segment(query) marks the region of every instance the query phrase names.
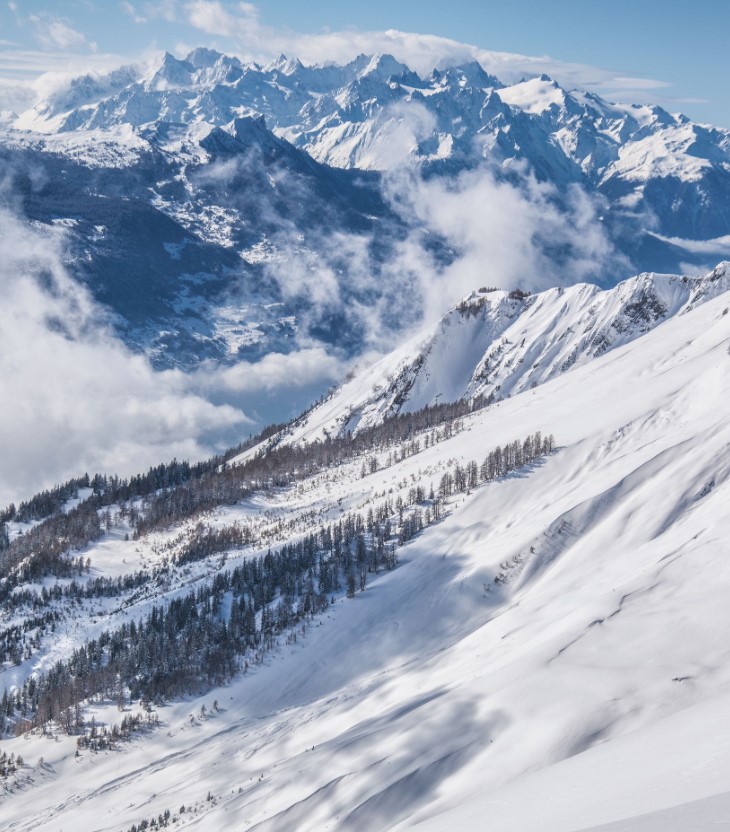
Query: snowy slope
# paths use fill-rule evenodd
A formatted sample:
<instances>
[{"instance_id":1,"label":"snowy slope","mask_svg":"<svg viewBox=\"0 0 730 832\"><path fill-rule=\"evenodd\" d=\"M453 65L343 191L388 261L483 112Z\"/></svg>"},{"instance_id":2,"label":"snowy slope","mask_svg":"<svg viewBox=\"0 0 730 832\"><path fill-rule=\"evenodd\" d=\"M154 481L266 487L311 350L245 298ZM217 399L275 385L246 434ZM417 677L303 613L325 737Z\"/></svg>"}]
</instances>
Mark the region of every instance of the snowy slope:
<instances>
[{"instance_id":1,"label":"snowy slope","mask_svg":"<svg viewBox=\"0 0 730 832\"><path fill-rule=\"evenodd\" d=\"M169 808L177 815L176 828L285 830L449 828L568 832L631 819L637 829L677 828L677 818L693 818L698 829L709 829L727 807L730 747L724 727L730 697L729 519L730 431L726 401L730 379L728 291L587 362L466 418L463 432L362 478L357 461L283 491L217 513L215 523L254 511L320 522L366 505L375 493L403 493L415 479L438 481L443 471L535 430L552 431L558 450L529 469L452 498L447 516L400 551L401 565L379 576L351 601L340 601L296 644L286 644L245 677L204 697L160 708L161 726L118 751L74 758L74 739L36 736L4 741L3 747L45 764L29 772L34 784L4 797L0 810L3 827L15 830L124 830ZM118 539L116 556L158 558L152 546ZM687 309L688 300L671 281L672 310ZM91 547L92 562L109 569L100 547ZM59 656L71 647L60 635L53 648Z\"/></svg>"},{"instance_id":2,"label":"snowy slope","mask_svg":"<svg viewBox=\"0 0 730 832\"><path fill-rule=\"evenodd\" d=\"M421 335L350 380L286 434L285 441L306 441L348 431L355 432L380 422L385 416L415 411L426 406L482 396L497 401L532 388L639 337L668 318L686 313L696 306L730 290L730 265L724 262L703 278L670 275L640 274L607 291L586 283L527 296L503 291L475 292L446 314L432 332Z\"/></svg>"}]
</instances>

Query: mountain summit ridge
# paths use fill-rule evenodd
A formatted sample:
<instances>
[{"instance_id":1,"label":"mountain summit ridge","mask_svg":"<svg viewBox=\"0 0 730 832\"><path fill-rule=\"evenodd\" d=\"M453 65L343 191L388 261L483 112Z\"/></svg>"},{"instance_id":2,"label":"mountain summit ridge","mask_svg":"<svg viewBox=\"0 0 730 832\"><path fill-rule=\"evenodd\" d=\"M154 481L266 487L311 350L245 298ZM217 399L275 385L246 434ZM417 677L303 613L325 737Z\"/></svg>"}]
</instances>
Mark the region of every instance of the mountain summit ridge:
<instances>
[{"instance_id":1,"label":"mountain summit ridge","mask_svg":"<svg viewBox=\"0 0 730 832\"><path fill-rule=\"evenodd\" d=\"M532 294L515 291L481 289L470 294L443 316L436 325L354 376L327 399L281 435L279 441L299 443L358 432L379 424L386 418L441 404L477 399L496 403L517 394L532 390L575 367L582 366L619 347L632 342L664 323L730 291L730 262L723 262L704 277L643 273L604 290L593 284L578 284Z\"/></svg>"}]
</instances>

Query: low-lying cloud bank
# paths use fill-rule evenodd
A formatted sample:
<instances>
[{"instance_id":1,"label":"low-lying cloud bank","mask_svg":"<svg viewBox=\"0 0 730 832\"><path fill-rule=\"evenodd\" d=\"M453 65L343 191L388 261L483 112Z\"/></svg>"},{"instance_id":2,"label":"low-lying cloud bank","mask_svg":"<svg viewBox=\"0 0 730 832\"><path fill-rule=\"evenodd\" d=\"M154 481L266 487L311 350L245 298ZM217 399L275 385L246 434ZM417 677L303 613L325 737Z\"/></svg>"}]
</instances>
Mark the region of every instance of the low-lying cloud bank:
<instances>
[{"instance_id":1,"label":"low-lying cloud bank","mask_svg":"<svg viewBox=\"0 0 730 832\"><path fill-rule=\"evenodd\" d=\"M116 338L87 291L71 278L62 263L63 239L56 229L30 225L5 208L0 210L0 505L19 500L76 473L102 471L127 475L172 457L197 459L239 442L261 424L257 416L274 406L277 389L286 388L286 397L295 397L298 389L307 400L307 385L323 385L340 375L341 366L316 347L285 355L270 355L256 365L241 364L227 369L206 368L191 376L175 370L155 372L143 356L135 355Z\"/></svg>"},{"instance_id":2,"label":"low-lying cloud bank","mask_svg":"<svg viewBox=\"0 0 730 832\"><path fill-rule=\"evenodd\" d=\"M510 182L501 177L487 164L479 169L465 171L454 178L434 177L426 180L410 175L393 176L388 180L387 189L391 202L413 217L414 223L441 239L455 256L448 264L442 266L420 239L412 235L404 243L391 269L408 270L413 274L421 295L425 322L432 322L463 296L482 286L538 291L554 286L597 280L602 275L625 272L631 266L615 249L601 223L597 202L578 186L571 187L563 196L549 182L539 182L525 165Z\"/></svg>"}]
</instances>

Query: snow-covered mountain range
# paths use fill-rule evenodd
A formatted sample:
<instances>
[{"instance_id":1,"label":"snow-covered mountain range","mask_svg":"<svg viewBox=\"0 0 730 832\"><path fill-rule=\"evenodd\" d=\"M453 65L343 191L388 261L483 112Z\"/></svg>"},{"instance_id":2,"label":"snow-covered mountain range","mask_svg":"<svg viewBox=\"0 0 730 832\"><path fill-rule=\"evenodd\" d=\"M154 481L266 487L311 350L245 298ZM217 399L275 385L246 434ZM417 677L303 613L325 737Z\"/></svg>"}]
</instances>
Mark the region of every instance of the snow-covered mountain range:
<instances>
[{"instance_id":1,"label":"snow-covered mountain range","mask_svg":"<svg viewBox=\"0 0 730 832\"><path fill-rule=\"evenodd\" d=\"M182 60L167 54L150 66L121 68L107 75L78 77L2 129L2 160L27 218L66 227L74 270L108 309L126 342L152 356L158 366L193 366L205 356L228 362L292 348L293 343L314 340L351 357L372 346L367 333L377 319L381 339L418 323L424 309L414 272L443 269L458 262L467 247L460 230L417 213L413 188L460 189L480 172L523 195L522 207L539 198L555 217L549 233L541 236L516 209L513 224L555 269L547 283L592 279L607 287L640 270L679 272L711 265L726 256L730 234L730 134L654 107L611 104L591 94L565 90L543 75L507 87L475 63L443 69L422 77L388 55L362 56L345 65L308 66L282 57L263 67L206 49L196 49ZM530 290L538 275L490 267L488 252L483 255L483 283ZM484 238L506 194L493 188L474 192L475 222L483 209ZM577 236L557 230L558 218L581 228ZM404 250L419 250L418 264L404 259ZM575 250L594 234L596 246ZM363 308L375 310L365 323Z\"/></svg>"},{"instance_id":2,"label":"snow-covered mountain range","mask_svg":"<svg viewBox=\"0 0 730 832\"><path fill-rule=\"evenodd\" d=\"M1 686L9 689L0 717L9 733L0 743L0 822L12 830L165 828L290 830L481 829L564 832L601 828L643 830L721 827L730 812L730 746L724 726L730 698L728 512L730 427L726 402L730 376L730 295L726 264L701 279L643 274L608 291L584 285L525 296L479 291L450 312L427 338L402 349L359 379L365 399L346 387L292 428L300 442L215 460L200 470L160 466L126 484L115 478L84 480L2 516L7 537L0 547ZM486 393L475 408L418 410L423 404ZM361 401L365 404L346 424L334 418ZM351 440L333 437L343 427L360 429Z\"/></svg>"},{"instance_id":3,"label":"snow-covered mountain range","mask_svg":"<svg viewBox=\"0 0 730 832\"><path fill-rule=\"evenodd\" d=\"M208 49L196 49L180 61L168 53L152 68L126 67L101 78L81 77L18 118L14 126L49 134L164 123L224 125L241 116L264 116L268 126L319 161L335 167L385 170L411 157L421 162L448 162L459 167L489 155L502 162L526 160L538 176L557 182L586 182L631 210L642 200L657 216L660 233L691 238L727 235L730 219L725 204L717 214L707 202L715 188L726 188L730 147L728 131L699 125L654 106L611 104L592 94L565 90L544 74L507 87L475 62L447 68L423 78L389 55L362 55L346 65L306 66L282 56L263 68ZM669 179L684 206L651 193L642 194L648 182ZM680 194L682 184L701 182L705 199L690 203L688 193Z\"/></svg>"},{"instance_id":4,"label":"snow-covered mountain range","mask_svg":"<svg viewBox=\"0 0 730 832\"><path fill-rule=\"evenodd\" d=\"M489 158L503 165L526 161L537 177L561 185L576 182L604 195L627 214L641 209L652 216L657 234L704 241L730 233L730 215L725 197L730 179L730 132L694 123L680 114L671 115L657 106L611 104L592 94L565 90L547 76L534 77L507 87L475 62L437 71L424 79L389 55L362 55L348 64L307 67L283 56L263 68L208 49L196 49L181 61L167 53L153 68L124 68L102 78L82 77L17 119L15 127L52 134L166 123L192 125L223 126L242 116L264 116L267 126L321 163L342 168L388 170L410 159L452 170Z\"/></svg>"}]
</instances>

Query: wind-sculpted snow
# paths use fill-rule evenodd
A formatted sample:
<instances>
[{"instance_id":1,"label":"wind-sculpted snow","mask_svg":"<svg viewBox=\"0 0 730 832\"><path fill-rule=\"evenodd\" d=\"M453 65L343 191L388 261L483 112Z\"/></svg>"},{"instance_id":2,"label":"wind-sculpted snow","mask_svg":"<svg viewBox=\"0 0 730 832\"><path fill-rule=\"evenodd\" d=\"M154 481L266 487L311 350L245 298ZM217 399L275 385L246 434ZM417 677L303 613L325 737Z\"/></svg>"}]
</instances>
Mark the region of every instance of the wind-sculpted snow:
<instances>
[{"instance_id":1,"label":"wind-sculpted snow","mask_svg":"<svg viewBox=\"0 0 730 832\"><path fill-rule=\"evenodd\" d=\"M461 416L459 430L419 433L409 451L373 449L298 478L288 487L266 488L204 516L207 537L188 523L125 541L128 519L115 517L106 536L79 554L91 560L89 580L144 571L159 576L118 599L91 598L63 609L63 618L19 664L2 668L1 682L20 683L33 668L44 671L111 626L147 618L153 605L166 607L238 566L249 553L239 548L170 566L187 544L222 538L233 522L270 536L272 550L282 535L297 543L329 524L413 493L417 483L440 492L443 477L513 440L542 430L555 433L556 450L521 470L445 495L443 516L398 549L398 567L371 576L365 589L329 605L296 640L282 637L265 658L225 685L153 708L156 716L110 750L93 750L51 722L43 734L3 739L2 749L25 760L9 780L0 809L2 826L16 830L109 829L125 831L161 816L180 829L484 829L561 832L614 823L616 828L668 829L681 820L706 830L723 821L730 773L730 744L723 728L730 701L727 516L730 435L725 402L730 375L730 297L720 268L703 282L645 275L608 293L576 286L574 296L491 297L498 309L522 310L510 325L545 302L579 315L591 307L617 337L612 347L495 404ZM83 707L100 731L139 709L120 713L113 692ZM640 321L632 313L634 300L650 290L655 301ZM484 313L488 293L465 303ZM218 615L230 615L232 599L222 596ZM455 309L452 323L478 319Z\"/></svg>"}]
</instances>

